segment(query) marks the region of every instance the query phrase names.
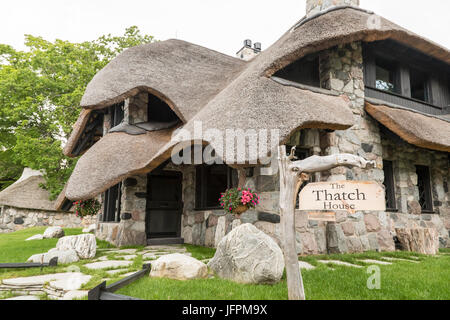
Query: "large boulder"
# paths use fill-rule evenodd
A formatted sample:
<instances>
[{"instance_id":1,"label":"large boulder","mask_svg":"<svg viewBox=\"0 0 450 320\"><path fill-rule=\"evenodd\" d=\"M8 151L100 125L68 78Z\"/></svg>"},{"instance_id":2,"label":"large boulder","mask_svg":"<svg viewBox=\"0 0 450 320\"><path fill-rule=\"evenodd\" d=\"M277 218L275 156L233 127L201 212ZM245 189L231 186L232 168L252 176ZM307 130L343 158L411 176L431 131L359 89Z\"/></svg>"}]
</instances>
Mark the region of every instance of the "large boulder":
<instances>
[{"instance_id":1,"label":"large boulder","mask_svg":"<svg viewBox=\"0 0 450 320\"><path fill-rule=\"evenodd\" d=\"M285 264L282 251L274 240L251 224L243 224L233 230L220 241L215 256L207 265L216 272L219 277L232 280L241 283L254 283L256 284L267 283L271 284L280 281L283 274Z\"/></svg>"},{"instance_id":2,"label":"large boulder","mask_svg":"<svg viewBox=\"0 0 450 320\"><path fill-rule=\"evenodd\" d=\"M64 237L65 234L63 229L60 227L48 227L45 231L43 235L43 238L47 239L50 238L60 238Z\"/></svg>"},{"instance_id":3,"label":"large boulder","mask_svg":"<svg viewBox=\"0 0 450 320\"><path fill-rule=\"evenodd\" d=\"M403 251L408 251L417 252L422 254L433 255L437 254L439 251L439 238L437 230L433 228L396 228L395 230L399 241L401 245Z\"/></svg>"},{"instance_id":4,"label":"large boulder","mask_svg":"<svg viewBox=\"0 0 450 320\"><path fill-rule=\"evenodd\" d=\"M41 240L43 239L43 235L41 234L37 234L35 235L30 237L25 240L26 241Z\"/></svg>"},{"instance_id":5,"label":"large boulder","mask_svg":"<svg viewBox=\"0 0 450 320\"><path fill-rule=\"evenodd\" d=\"M78 256L76 251L72 249L70 250L61 251L55 248L50 250L46 253L32 255L27 261L27 262L38 263L49 263L49 262L52 258L57 257L58 259L58 264L68 264L72 263L77 262L80 260Z\"/></svg>"},{"instance_id":6,"label":"large boulder","mask_svg":"<svg viewBox=\"0 0 450 320\"><path fill-rule=\"evenodd\" d=\"M96 224L92 224L82 230L83 233L91 233L95 231L96 229Z\"/></svg>"},{"instance_id":7,"label":"large boulder","mask_svg":"<svg viewBox=\"0 0 450 320\"><path fill-rule=\"evenodd\" d=\"M92 234L81 234L83 235L71 236L67 236L62 238L58 240L56 247L59 251L64 251L72 249L76 251L80 259L91 259L95 257L96 253L96 237Z\"/></svg>"},{"instance_id":8,"label":"large boulder","mask_svg":"<svg viewBox=\"0 0 450 320\"><path fill-rule=\"evenodd\" d=\"M206 264L196 259L186 255L178 253L173 254L165 255L156 260L152 263L150 277L167 278L179 280L187 280L203 278L207 278L208 270Z\"/></svg>"}]
</instances>

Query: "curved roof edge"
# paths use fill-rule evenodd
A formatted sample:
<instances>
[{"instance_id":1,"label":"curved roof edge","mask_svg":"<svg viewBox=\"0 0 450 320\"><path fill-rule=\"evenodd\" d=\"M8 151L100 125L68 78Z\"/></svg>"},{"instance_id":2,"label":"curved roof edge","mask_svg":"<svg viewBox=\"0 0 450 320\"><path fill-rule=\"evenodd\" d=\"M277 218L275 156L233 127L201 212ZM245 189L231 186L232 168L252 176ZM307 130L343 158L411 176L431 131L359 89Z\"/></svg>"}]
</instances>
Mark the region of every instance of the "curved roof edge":
<instances>
[{"instance_id":1,"label":"curved roof edge","mask_svg":"<svg viewBox=\"0 0 450 320\"><path fill-rule=\"evenodd\" d=\"M440 118L424 115L424 114L403 108L396 108L383 105L375 105L366 101L365 110L376 120L405 141L411 144L421 148L444 152L450 152L450 122Z\"/></svg>"}]
</instances>

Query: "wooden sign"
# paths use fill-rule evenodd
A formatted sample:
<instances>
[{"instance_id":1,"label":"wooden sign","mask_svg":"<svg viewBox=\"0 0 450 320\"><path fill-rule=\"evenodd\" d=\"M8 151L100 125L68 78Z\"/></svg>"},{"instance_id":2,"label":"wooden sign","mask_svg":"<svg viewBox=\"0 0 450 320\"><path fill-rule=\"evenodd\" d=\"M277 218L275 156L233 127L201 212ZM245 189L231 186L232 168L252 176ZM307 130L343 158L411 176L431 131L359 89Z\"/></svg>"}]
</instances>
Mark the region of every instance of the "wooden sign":
<instances>
[{"instance_id":1,"label":"wooden sign","mask_svg":"<svg viewBox=\"0 0 450 320\"><path fill-rule=\"evenodd\" d=\"M308 212L308 220L318 221L331 222L336 222L336 213L334 212Z\"/></svg>"},{"instance_id":2,"label":"wooden sign","mask_svg":"<svg viewBox=\"0 0 450 320\"><path fill-rule=\"evenodd\" d=\"M385 190L383 186L375 182L365 181L336 181L334 182L327 182L311 183L305 186L301 192L299 198L300 210L307 211L346 211L352 214L358 211L386 211L385 198Z\"/></svg>"}]
</instances>

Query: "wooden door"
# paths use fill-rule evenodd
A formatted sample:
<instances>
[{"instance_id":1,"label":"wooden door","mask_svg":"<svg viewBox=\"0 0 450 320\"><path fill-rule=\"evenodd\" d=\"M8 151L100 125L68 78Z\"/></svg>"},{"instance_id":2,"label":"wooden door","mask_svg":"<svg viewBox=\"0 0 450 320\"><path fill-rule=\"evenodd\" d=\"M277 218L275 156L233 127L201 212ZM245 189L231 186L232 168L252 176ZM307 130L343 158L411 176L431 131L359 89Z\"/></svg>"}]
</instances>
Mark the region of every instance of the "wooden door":
<instances>
[{"instance_id":1,"label":"wooden door","mask_svg":"<svg viewBox=\"0 0 450 320\"><path fill-rule=\"evenodd\" d=\"M177 238L181 236L181 218L183 205L182 200L182 174L178 172L165 171L161 171L157 173L148 174L147 193L146 218L146 231L148 239L163 238Z\"/></svg>"}]
</instances>

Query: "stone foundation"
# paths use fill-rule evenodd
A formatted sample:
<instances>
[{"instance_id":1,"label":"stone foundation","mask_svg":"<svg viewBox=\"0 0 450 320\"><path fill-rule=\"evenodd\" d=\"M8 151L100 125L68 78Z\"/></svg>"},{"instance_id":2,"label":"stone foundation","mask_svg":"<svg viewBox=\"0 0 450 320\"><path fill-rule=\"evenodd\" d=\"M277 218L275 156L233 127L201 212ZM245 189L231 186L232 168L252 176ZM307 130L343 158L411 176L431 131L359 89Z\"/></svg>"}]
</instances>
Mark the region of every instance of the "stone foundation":
<instances>
[{"instance_id":1,"label":"stone foundation","mask_svg":"<svg viewBox=\"0 0 450 320\"><path fill-rule=\"evenodd\" d=\"M17 207L2 206L0 209L0 233L6 233L13 232L27 228L36 227L60 226L66 228L84 228L96 222L96 217L88 217L81 219L75 216L75 214L66 212L58 212L39 210L16 208Z\"/></svg>"}]
</instances>

